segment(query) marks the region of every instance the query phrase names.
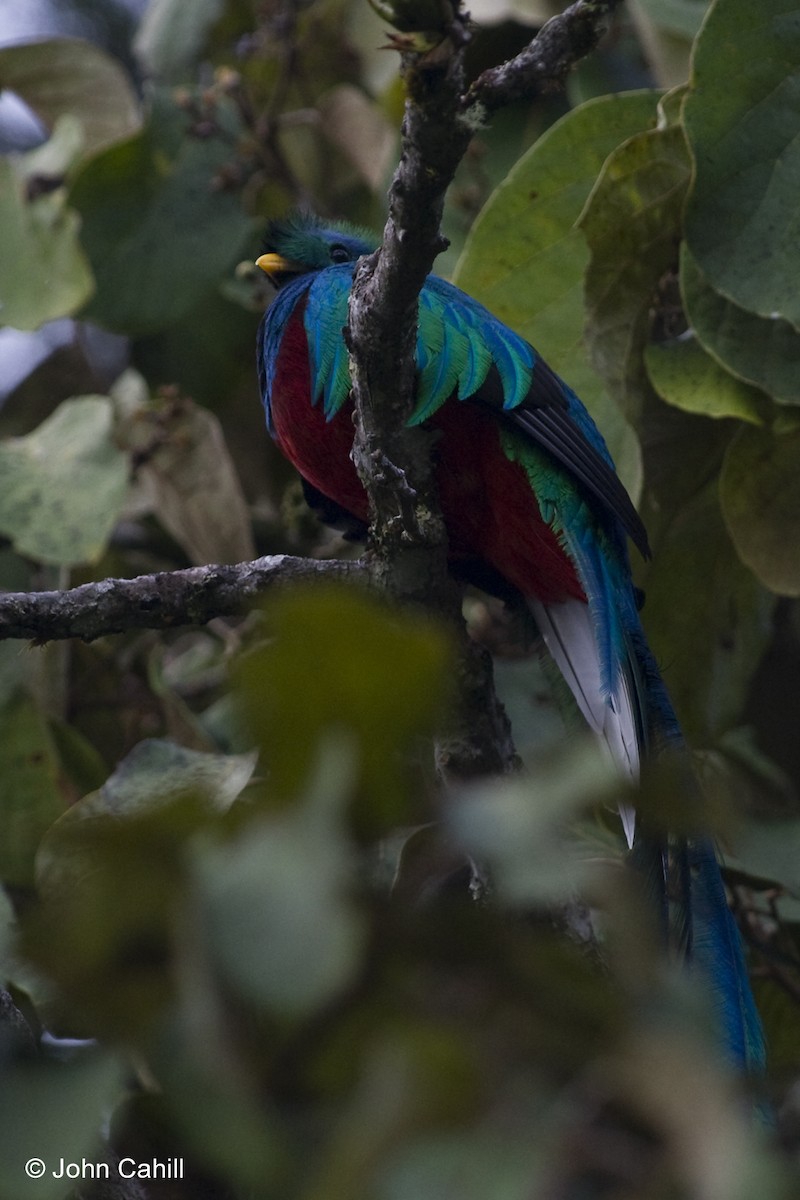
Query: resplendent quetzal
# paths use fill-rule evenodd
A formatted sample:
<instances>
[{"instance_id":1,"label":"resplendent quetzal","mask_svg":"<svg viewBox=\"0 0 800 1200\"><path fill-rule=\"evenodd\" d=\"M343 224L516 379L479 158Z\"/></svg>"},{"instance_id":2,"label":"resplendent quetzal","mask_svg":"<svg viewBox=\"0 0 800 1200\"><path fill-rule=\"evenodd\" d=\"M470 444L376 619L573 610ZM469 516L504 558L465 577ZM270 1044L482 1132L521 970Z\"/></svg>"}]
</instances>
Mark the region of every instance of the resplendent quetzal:
<instances>
[{"instance_id":1,"label":"resplendent quetzal","mask_svg":"<svg viewBox=\"0 0 800 1200\"><path fill-rule=\"evenodd\" d=\"M629 778L637 778L641 757L682 742L677 721L640 623L626 545L626 533L643 554L649 553L644 527L618 478L602 437L579 399L526 342L460 289L430 274L419 298L416 403L409 422L429 425L442 433L436 444L436 476L454 573L502 596L521 594L587 722ZM259 378L270 433L300 474L318 509L367 523L368 501L350 457L353 435L348 354L343 336L354 264L377 247L379 239L364 231L306 215L270 223L259 265L279 288L258 333ZM667 847L642 845L650 879L656 879L664 926L671 928L688 960L709 982L729 1060L751 1071L764 1063L763 1037L750 989L738 933L730 913L713 845L701 837ZM622 813L628 843L635 841L632 816Z\"/></svg>"}]
</instances>

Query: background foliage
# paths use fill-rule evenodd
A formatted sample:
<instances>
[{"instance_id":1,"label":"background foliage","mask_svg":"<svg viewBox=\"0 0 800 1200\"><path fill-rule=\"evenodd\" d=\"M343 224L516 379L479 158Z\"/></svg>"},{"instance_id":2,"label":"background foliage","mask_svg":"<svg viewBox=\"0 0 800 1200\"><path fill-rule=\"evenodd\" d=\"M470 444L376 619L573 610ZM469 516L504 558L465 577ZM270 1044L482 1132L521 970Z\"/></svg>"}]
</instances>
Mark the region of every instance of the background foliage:
<instances>
[{"instance_id":1,"label":"background foliage","mask_svg":"<svg viewBox=\"0 0 800 1200\"><path fill-rule=\"evenodd\" d=\"M800 1058L800 759L796 729L800 636L800 430L797 194L800 177L793 99L800 70L800 11L787 0L632 0L600 51L571 74L565 93L513 106L477 135L451 190L445 228L453 244L438 266L534 342L591 407L647 520L655 555L639 568L646 626L705 777L772 1050L769 1082L784 1153L770 1151L711 1053L702 996L660 961L624 873L612 805L617 785L583 742L559 749L572 724L501 610L482 596L468 598L470 624L498 653L497 676L532 776L454 797L438 796L428 748L453 686L450 647L441 631L328 589L284 599L244 621L37 648L0 643L0 963L16 1007L4 1008L0 1105L0 1197L58 1200L65 1181L24 1177L25 1159L187 1156L187 1182L131 1185L125 1195L408 1200L597 1196L744 1198L800 1194L796 1168ZM252 351L265 293L250 271L264 220L298 203L381 227L403 96L384 27L361 0L151 0L139 23L110 0L71 0L58 6L72 38L34 39L0 49L0 83L28 105L41 131L26 141L12 121L0 127L0 354L8 367L0 411L0 587L21 591L272 553L351 554L354 550L315 523L263 430ZM472 74L517 51L558 4L540 0L472 4L479 26L468 56ZM470 903L463 883L465 854L491 868L494 903ZM663 778L652 779L639 800L685 821ZM604 952L579 938L592 910ZM567 936L552 911L571 913Z\"/></svg>"}]
</instances>

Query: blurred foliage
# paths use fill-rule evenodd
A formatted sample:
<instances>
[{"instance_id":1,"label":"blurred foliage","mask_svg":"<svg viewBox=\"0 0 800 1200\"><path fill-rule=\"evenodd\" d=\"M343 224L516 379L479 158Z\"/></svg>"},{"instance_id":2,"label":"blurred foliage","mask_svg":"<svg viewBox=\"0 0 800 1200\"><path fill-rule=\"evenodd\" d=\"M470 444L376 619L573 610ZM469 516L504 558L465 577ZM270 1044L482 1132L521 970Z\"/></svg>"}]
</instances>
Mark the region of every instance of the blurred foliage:
<instances>
[{"instance_id":1,"label":"blurred foliage","mask_svg":"<svg viewBox=\"0 0 800 1200\"><path fill-rule=\"evenodd\" d=\"M631 0L597 54L572 73L564 93L514 106L476 136L449 195L442 269L530 339L589 404L648 523L655 556L636 568L647 597L643 618L704 775L772 1052L768 1083L784 1153L746 1119L748 1107L709 1049L709 1015L693 981L664 962L621 857L616 782L576 728L510 612L478 593L467 598L470 627L497 655L497 677L530 770L516 781L442 796L429 747L453 690L453 651L433 625L329 588L285 596L244 620L40 648L0 643L0 985L0 1200L109 1194L61 1178L26 1179L24 1161L186 1158L186 1179L132 1184L123 1197L312 1200L529 1200L530 1196L762 1200L800 1194L800 803L796 710L800 679L800 492L796 200L800 177L791 99L798 80L796 7L787 0ZM249 270L264 220L298 204L381 227L403 95L385 27L364 0L151 0L137 29L112 0L60 0L58 7L103 45L49 36L0 49L0 83L28 104L47 132L42 144L0 161L0 338L72 317L70 343L5 396L0 411L0 588L39 589L268 553L353 554L352 546L318 525L264 432L252 359L257 320L269 296ZM554 0L475 1L469 75L514 54L561 4ZM663 806L673 781L653 772L640 803Z\"/></svg>"}]
</instances>

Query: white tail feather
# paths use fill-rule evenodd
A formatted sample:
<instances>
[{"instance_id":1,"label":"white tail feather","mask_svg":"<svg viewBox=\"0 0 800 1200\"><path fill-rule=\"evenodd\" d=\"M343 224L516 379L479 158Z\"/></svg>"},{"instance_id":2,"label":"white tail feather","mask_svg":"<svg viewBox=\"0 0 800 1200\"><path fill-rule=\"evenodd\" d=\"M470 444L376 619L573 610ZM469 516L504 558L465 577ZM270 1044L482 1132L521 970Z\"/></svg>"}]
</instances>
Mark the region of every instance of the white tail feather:
<instances>
[{"instance_id":1,"label":"white tail feather","mask_svg":"<svg viewBox=\"0 0 800 1200\"><path fill-rule=\"evenodd\" d=\"M537 599L529 598L528 604L549 651L569 687L588 725L607 749L624 776L634 781L639 777L639 752L634 704L629 681L624 672L620 673L611 696L606 694L603 687L599 648L589 607L586 603L573 598L547 605ZM629 847L634 843L635 815L632 806L621 803L618 808Z\"/></svg>"}]
</instances>

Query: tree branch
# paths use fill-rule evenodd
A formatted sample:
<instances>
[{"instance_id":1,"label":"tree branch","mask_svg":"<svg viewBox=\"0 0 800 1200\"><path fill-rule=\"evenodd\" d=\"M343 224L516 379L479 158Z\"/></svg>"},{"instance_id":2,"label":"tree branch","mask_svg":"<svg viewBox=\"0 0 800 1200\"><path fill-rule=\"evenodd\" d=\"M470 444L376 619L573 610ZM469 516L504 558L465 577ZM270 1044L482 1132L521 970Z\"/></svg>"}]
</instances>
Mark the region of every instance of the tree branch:
<instances>
[{"instance_id":1,"label":"tree branch","mask_svg":"<svg viewBox=\"0 0 800 1200\"><path fill-rule=\"evenodd\" d=\"M369 580L369 573L364 563L344 560L315 560L278 554L235 565L215 565L144 575L129 579L108 579L67 590L0 594L0 640L14 638L31 640L39 644L55 639L78 638L87 641L133 629L164 629L182 625L201 625L216 617L239 614L247 610L258 597L279 586L324 578Z\"/></svg>"},{"instance_id":2,"label":"tree branch","mask_svg":"<svg viewBox=\"0 0 800 1200\"><path fill-rule=\"evenodd\" d=\"M442 41L431 50L402 54L402 70L407 92L400 161L391 186L389 213L380 250L362 261L356 271L350 302L348 332L356 423L353 459L370 501L371 523L370 557L376 580L400 599L423 602L462 630L460 709L448 738L440 744L439 759L451 774L463 777L512 769L517 764L508 721L494 692L490 656L464 637L459 598L447 572L447 533L437 496L432 457L432 434L406 424L413 409L418 295L438 253L446 247L440 229L445 193L467 148L481 111L493 109L550 81L560 80L574 62L596 45L618 0L577 0L562 16L547 23L526 50L503 66L487 72L465 93L463 57L469 34L460 3L454 3L450 20L441 26ZM419 25L415 24L414 0L403 0L401 29L425 28L431 6L419 4Z\"/></svg>"},{"instance_id":3,"label":"tree branch","mask_svg":"<svg viewBox=\"0 0 800 1200\"><path fill-rule=\"evenodd\" d=\"M570 7L547 22L532 41L518 55L500 66L485 70L470 88L465 99L466 106L477 103L488 113L523 97L534 95L549 85L560 84L575 64L595 48L606 31L611 18L622 0L577 0Z\"/></svg>"}]
</instances>

